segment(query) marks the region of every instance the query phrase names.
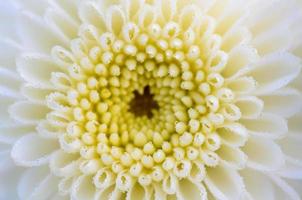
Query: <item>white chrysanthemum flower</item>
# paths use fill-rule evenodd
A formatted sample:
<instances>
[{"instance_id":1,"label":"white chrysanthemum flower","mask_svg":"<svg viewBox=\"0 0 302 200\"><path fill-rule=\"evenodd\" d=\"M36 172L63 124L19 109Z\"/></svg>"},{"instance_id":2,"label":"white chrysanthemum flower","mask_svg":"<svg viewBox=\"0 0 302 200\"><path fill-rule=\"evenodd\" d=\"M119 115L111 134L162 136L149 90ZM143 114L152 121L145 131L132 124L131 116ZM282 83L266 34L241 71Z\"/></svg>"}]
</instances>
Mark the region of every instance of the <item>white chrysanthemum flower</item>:
<instances>
[{"instance_id":1,"label":"white chrysanthemum flower","mask_svg":"<svg viewBox=\"0 0 302 200\"><path fill-rule=\"evenodd\" d=\"M69 199L80 200L118 199L135 200L171 200L204 200L208 199L229 200L245 199L266 200L298 200L302 195L302 138L301 134L302 104L302 78L300 74L302 53L302 8L298 0L80 0L19 0L14 3L1 1L0 34L0 143L0 199L53 200Z\"/></svg>"}]
</instances>

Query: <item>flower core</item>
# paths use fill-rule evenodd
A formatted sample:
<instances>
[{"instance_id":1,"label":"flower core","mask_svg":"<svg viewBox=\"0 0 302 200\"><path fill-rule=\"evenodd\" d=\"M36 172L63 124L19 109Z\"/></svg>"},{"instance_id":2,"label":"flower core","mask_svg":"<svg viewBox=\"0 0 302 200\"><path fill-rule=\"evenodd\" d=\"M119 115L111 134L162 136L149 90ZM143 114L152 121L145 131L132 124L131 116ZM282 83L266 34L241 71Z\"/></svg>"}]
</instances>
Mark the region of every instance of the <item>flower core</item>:
<instances>
[{"instance_id":1,"label":"flower core","mask_svg":"<svg viewBox=\"0 0 302 200\"><path fill-rule=\"evenodd\" d=\"M220 148L221 139L218 133L219 126L226 121L231 122L240 119L240 109L233 104L234 94L225 86L223 77L220 73L227 63L227 54L220 50L221 42L221 36L211 33L215 20L207 16L200 17L197 9L192 6L186 6L179 17L173 20L166 20L158 18L154 10L147 10L142 18L134 20L126 20L126 13L117 6L111 6L107 12L111 28L101 33L92 25L83 25L80 30L78 39L73 40L69 51L61 47L53 48L52 55L55 60L68 68L69 76L57 75L55 84L67 89L60 93L56 92L48 96L48 107L55 109L59 107L66 111L58 115L54 110L56 117L64 118L67 124L66 133L60 137L61 146L65 151L74 153L79 152L82 158L80 169L85 174L96 174L94 179L96 187L106 183L108 176L112 180L116 180L117 187L123 191L129 190L136 181L143 186L149 185L153 182L163 182L165 191L169 191L169 180L175 177L179 179L188 178L194 182L201 182L205 174L205 166L213 167L218 165L219 157L215 152Z\"/></svg>"}]
</instances>

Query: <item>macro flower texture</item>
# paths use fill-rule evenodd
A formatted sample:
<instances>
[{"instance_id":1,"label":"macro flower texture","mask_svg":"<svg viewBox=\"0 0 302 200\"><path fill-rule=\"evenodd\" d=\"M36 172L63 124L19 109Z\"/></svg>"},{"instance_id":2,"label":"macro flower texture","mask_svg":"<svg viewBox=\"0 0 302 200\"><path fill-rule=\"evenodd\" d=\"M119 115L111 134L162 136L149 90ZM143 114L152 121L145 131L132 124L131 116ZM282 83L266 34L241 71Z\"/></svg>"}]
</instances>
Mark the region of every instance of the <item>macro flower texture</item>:
<instances>
[{"instance_id":1,"label":"macro flower texture","mask_svg":"<svg viewBox=\"0 0 302 200\"><path fill-rule=\"evenodd\" d=\"M0 6L0 200L196 200L300 200L302 196L302 79L301 73L302 43L302 1L296 0L92 0L1 0Z\"/></svg>"}]
</instances>

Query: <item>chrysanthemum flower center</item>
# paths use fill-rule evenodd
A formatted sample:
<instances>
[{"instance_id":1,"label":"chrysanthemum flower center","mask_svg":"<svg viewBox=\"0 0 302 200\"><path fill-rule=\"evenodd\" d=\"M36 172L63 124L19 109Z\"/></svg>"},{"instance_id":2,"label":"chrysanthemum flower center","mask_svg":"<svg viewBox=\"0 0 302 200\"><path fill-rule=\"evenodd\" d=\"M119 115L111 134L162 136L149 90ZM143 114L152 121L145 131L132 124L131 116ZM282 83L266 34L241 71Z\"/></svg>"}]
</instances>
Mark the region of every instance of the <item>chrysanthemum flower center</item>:
<instances>
[{"instance_id":1,"label":"chrysanthemum flower center","mask_svg":"<svg viewBox=\"0 0 302 200\"><path fill-rule=\"evenodd\" d=\"M137 91L134 92L134 97L130 104L130 112L132 112L137 117L147 116L148 118L152 118L153 114L153 112L159 109L158 103L153 99L154 94L153 96L150 92L150 89L147 85L144 89L143 94L142 94Z\"/></svg>"},{"instance_id":2,"label":"chrysanthemum flower center","mask_svg":"<svg viewBox=\"0 0 302 200\"><path fill-rule=\"evenodd\" d=\"M54 48L53 53L54 58L61 61L72 60L72 64L68 65L69 73L68 81L72 87L66 93L68 107L70 107L66 132L60 139L62 148L69 152L79 152L83 159L80 167L83 173L96 173L96 185L101 184L104 173L109 173L117 177L116 183L121 190L129 189L131 180L136 180L142 185L148 185L155 181L163 181L167 174L173 174L179 178L188 177L192 179L201 179L204 174L204 166L217 166L219 158L215 152L220 146L220 138L216 130L225 120L232 121L239 119L240 113L232 103L234 96L231 90L224 86L224 79L220 72L226 64L226 54L219 50L221 43L220 37L216 35L206 35L203 31L204 24L194 24L189 21L179 22L171 21L161 25L152 23L145 27L132 22L126 22L114 30L99 34L93 25L83 26L80 32L80 37L71 43L71 53L59 47ZM50 95L50 101L56 101L56 95ZM206 25L210 26L211 20L205 17Z\"/></svg>"}]
</instances>

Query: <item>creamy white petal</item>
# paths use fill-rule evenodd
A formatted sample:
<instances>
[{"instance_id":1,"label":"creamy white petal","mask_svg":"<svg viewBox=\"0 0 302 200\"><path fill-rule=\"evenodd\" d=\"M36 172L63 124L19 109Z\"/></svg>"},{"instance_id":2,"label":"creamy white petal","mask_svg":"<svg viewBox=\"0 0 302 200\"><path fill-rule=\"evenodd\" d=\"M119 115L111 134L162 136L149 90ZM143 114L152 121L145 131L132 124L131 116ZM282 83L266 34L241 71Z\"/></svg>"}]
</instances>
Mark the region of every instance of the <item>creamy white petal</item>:
<instances>
[{"instance_id":1,"label":"creamy white petal","mask_svg":"<svg viewBox=\"0 0 302 200\"><path fill-rule=\"evenodd\" d=\"M270 94L264 95L260 97L263 100L265 105L264 110L266 112L272 113L281 116L286 117L290 117L301 110L302 106L302 96L300 91L294 89L288 88L283 88L285 89L278 90Z\"/></svg>"},{"instance_id":2,"label":"creamy white petal","mask_svg":"<svg viewBox=\"0 0 302 200\"><path fill-rule=\"evenodd\" d=\"M65 153L64 151L60 150L59 150L52 154L49 162L49 166L51 170L56 176L60 176L67 177L73 176L79 172L79 161L78 163L79 155L77 154L73 154Z\"/></svg>"},{"instance_id":3,"label":"creamy white petal","mask_svg":"<svg viewBox=\"0 0 302 200\"><path fill-rule=\"evenodd\" d=\"M287 122L284 118L278 115L275 115L266 113L262 113L257 119L241 119L240 121L248 130L252 135L255 135L263 137L275 138L279 138L283 136L287 133L288 129Z\"/></svg>"},{"instance_id":4,"label":"creamy white petal","mask_svg":"<svg viewBox=\"0 0 302 200\"><path fill-rule=\"evenodd\" d=\"M302 162L300 162L294 159L287 156L285 156L285 164L282 168L278 170L277 174L278 174L282 177L288 178L290 179L294 179L301 180L302 178Z\"/></svg>"},{"instance_id":5,"label":"creamy white petal","mask_svg":"<svg viewBox=\"0 0 302 200\"><path fill-rule=\"evenodd\" d=\"M218 166L213 168L209 168L207 169L207 173L205 181L205 184L212 194L214 196L218 199L225 200L226 200L230 199L235 200L239 199L243 194L244 190L244 187L242 179L238 173L237 172L237 171L227 166L219 164L221 165Z\"/></svg>"},{"instance_id":6,"label":"creamy white petal","mask_svg":"<svg viewBox=\"0 0 302 200\"><path fill-rule=\"evenodd\" d=\"M206 200L207 198L207 193L205 188L202 183L194 183L189 180L185 178L186 179L183 179L179 180L178 191L177 189L176 195L179 200L188 200L186 199L195 200Z\"/></svg>"},{"instance_id":7,"label":"creamy white petal","mask_svg":"<svg viewBox=\"0 0 302 200\"><path fill-rule=\"evenodd\" d=\"M235 27L231 29L224 35L222 40L222 44L221 48L227 52L228 52L234 48L234 47L242 45L246 45L251 41L252 37L252 35L247 27L241 26L235 26Z\"/></svg>"},{"instance_id":8,"label":"creamy white petal","mask_svg":"<svg viewBox=\"0 0 302 200\"><path fill-rule=\"evenodd\" d=\"M220 158L233 168L237 169L241 169L244 168L247 160L247 157L244 152L243 153L239 147L234 147L229 145L223 144L216 152Z\"/></svg>"},{"instance_id":9,"label":"creamy white petal","mask_svg":"<svg viewBox=\"0 0 302 200\"><path fill-rule=\"evenodd\" d=\"M288 123L289 131L295 133L301 133L302 127L302 122L301 124L302 116L302 112L298 112L300 113L297 113L288 120Z\"/></svg>"},{"instance_id":10,"label":"creamy white petal","mask_svg":"<svg viewBox=\"0 0 302 200\"><path fill-rule=\"evenodd\" d=\"M126 199L126 194L127 193L123 192L113 185L104 188L98 191L97 192L94 198L94 200L99 200L106 199L110 200L121 199Z\"/></svg>"},{"instance_id":11,"label":"creamy white petal","mask_svg":"<svg viewBox=\"0 0 302 200\"><path fill-rule=\"evenodd\" d=\"M26 134L34 131L34 127L26 125L14 124L5 124L0 125L0 142L9 143L7 144L12 144L24 135Z\"/></svg>"},{"instance_id":12,"label":"creamy white petal","mask_svg":"<svg viewBox=\"0 0 302 200\"><path fill-rule=\"evenodd\" d=\"M93 177L91 176L82 175L75 180L72 186L71 193L71 198L75 200L82 200L93 199L95 195L96 191L95 187L93 184Z\"/></svg>"},{"instance_id":13,"label":"creamy white petal","mask_svg":"<svg viewBox=\"0 0 302 200\"><path fill-rule=\"evenodd\" d=\"M286 179L286 181L300 196L301 198L302 194L302 185L301 180L298 180Z\"/></svg>"},{"instance_id":14,"label":"creamy white petal","mask_svg":"<svg viewBox=\"0 0 302 200\"><path fill-rule=\"evenodd\" d=\"M0 178L1 176L0 183L0 199L7 200L13 200L18 199L17 186L24 169L14 166L16 165L12 165L7 168L8 169L2 170L0 168ZM1 166L3 164L1 163L0 163Z\"/></svg>"},{"instance_id":15,"label":"creamy white petal","mask_svg":"<svg viewBox=\"0 0 302 200\"><path fill-rule=\"evenodd\" d=\"M31 134L29 134L24 136L17 141L14 145L11 152L11 155L15 162L19 165L31 167L34 166L39 166L45 164L49 162L49 159L52 153L59 148L58 142L56 140L46 139L45 139L41 137L35 133Z\"/></svg>"},{"instance_id":16,"label":"creamy white petal","mask_svg":"<svg viewBox=\"0 0 302 200\"><path fill-rule=\"evenodd\" d=\"M22 98L19 92L21 84L21 79L16 73L0 67L0 92L1 94L11 96L17 98Z\"/></svg>"},{"instance_id":17,"label":"creamy white petal","mask_svg":"<svg viewBox=\"0 0 302 200\"><path fill-rule=\"evenodd\" d=\"M23 53L17 60L17 67L18 71L22 77L23 78L29 83L33 84L34 86L49 89L53 87L50 81L51 79L51 73L61 71L58 66L54 63L50 57L41 54L27 53Z\"/></svg>"},{"instance_id":18,"label":"creamy white petal","mask_svg":"<svg viewBox=\"0 0 302 200\"><path fill-rule=\"evenodd\" d=\"M253 199L262 200L274 200L275 198L275 194L274 187L269 178L263 174L257 171L247 168L245 169L240 171L240 174L243 178L246 189L252 197Z\"/></svg>"},{"instance_id":19,"label":"creamy white petal","mask_svg":"<svg viewBox=\"0 0 302 200\"><path fill-rule=\"evenodd\" d=\"M151 190L150 187L146 186L141 186L138 182L134 184L128 192L127 190L126 200L145 200L150 199L151 195L152 194L150 190Z\"/></svg>"},{"instance_id":20,"label":"creamy white petal","mask_svg":"<svg viewBox=\"0 0 302 200\"><path fill-rule=\"evenodd\" d=\"M239 24L244 18L248 11L247 10L247 6L248 8L246 1L236 0L238 1L228 1L227 5L224 7L223 8L222 13L221 11L218 15L220 16L217 16L218 20L216 31L218 33L222 35L233 27ZM218 3L221 5L221 2Z\"/></svg>"},{"instance_id":21,"label":"creamy white petal","mask_svg":"<svg viewBox=\"0 0 302 200\"><path fill-rule=\"evenodd\" d=\"M223 76L226 78L232 77L234 75L240 70L249 65L256 62L259 58L258 53L257 55L257 50L251 46L245 45L239 45L231 50L229 53L229 59L226 66L223 71Z\"/></svg>"},{"instance_id":22,"label":"creamy white petal","mask_svg":"<svg viewBox=\"0 0 302 200\"><path fill-rule=\"evenodd\" d=\"M262 57L260 61L253 66L248 74L254 78L258 82L258 87L255 92L258 94L263 94L271 92L285 86L295 79L299 75L301 67L300 60L299 58L292 55L288 53L275 53Z\"/></svg>"},{"instance_id":23,"label":"creamy white petal","mask_svg":"<svg viewBox=\"0 0 302 200\"><path fill-rule=\"evenodd\" d=\"M300 134L288 134L287 137L285 137L278 141L278 143L280 146L282 150L287 156L291 157L295 160L299 161L302 165L301 145L302 139L302 135Z\"/></svg>"},{"instance_id":24,"label":"creamy white petal","mask_svg":"<svg viewBox=\"0 0 302 200\"><path fill-rule=\"evenodd\" d=\"M0 116L0 121L3 123L8 123L12 121L10 117L8 109L9 109L9 108L16 100L15 98L7 96L8 95L4 95L0 93L0 111L1 109Z\"/></svg>"},{"instance_id":25,"label":"creamy white petal","mask_svg":"<svg viewBox=\"0 0 302 200\"><path fill-rule=\"evenodd\" d=\"M269 176L275 184L277 186L277 190L275 190L279 192L277 194L278 198L277 199L279 200L283 199L294 200L300 200L300 196L299 195L288 183L276 175L272 174L269 175ZM283 192L284 196L283 198L280 198L280 192L282 195L281 191Z\"/></svg>"},{"instance_id":26,"label":"creamy white petal","mask_svg":"<svg viewBox=\"0 0 302 200\"><path fill-rule=\"evenodd\" d=\"M0 4L0 10L1 8L0 15L0 34L1 38L8 38L16 40L18 40L18 38L16 34L16 25L17 19L18 9L14 2L12 1L1 1Z\"/></svg>"},{"instance_id":27,"label":"creamy white petal","mask_svg":"<svg viewBox=\"0 0 302 200\"><path fill-rule=\"evenodd\" d=\"M48 6L48 4L46 0L14 0L14 1L18 3L22 10L29 10L33 13L37 15L38 15L42 16L47 8Z\"/></svg>"},{"instance_id":28,"label":"creamy white petal","mask_svg":"<svg viewBox=\"0 0 302 200\"><path fill-rule=\"evenodd\" d=\"M73 177L61 178L58 184L58 190L60 195L67 195L69 197L70 192L72 187L72 185L74 182L78 177L79 176L77 176Z\"/></svg>"},{"instance_id":29,"label":"creamy white petal","mask_svg":"<svg viewBox=\"0 0 302 200\"><path fill-rule=\"evenodd\" d=\"M217 133L219 134L222 139L223 143L225 143L229 145L237 147L239 146L243 146L247 140L248 138L248 134L246 129L241 124L237 123L232 123L230 124L226 124L221 127L217 129Z\"/></svg>"},{"instance_id":30,"label":"creamy white petal","mask_svg":"<svg viewBox=\"0 0 302 200\"><path fill-rule=\"evenodd\" d=\"M15 42L15 41L7 39L1 39L0 42L0 66L1 66L8 69L13 70L15 69L15 59L20 52L21 48L20 45Z\"/></svg>"},{"instance_id":31,"label":"creamy white petal","mask_svg":"<svg viewBox=\"0 0 302 200\"><path fill-rule=\"evenodd\" d=\"M255 88L256 90L257 83L253 77L242 77L231 80L225 82L227 82L227 86L234 92L240 94L246 94L251 93Z\"/></svg>"},{"instance_id":32,"label":"creamy white petal","mask_svg":"<svg viewBox=\"0 0 302 200\"><path fill-rule=\"evenodd\" d=\"M244 147L242 148L243 152L247 155L248 159L248 166L254 169L263 170L276 170L281 167L284 163L285 162L285 158L283 152L282 152L280 147L275 142L270 139L267 139L263 137L255 136L251 136Z\"/></svg>"},{"instance_id":33,"label":"creamy white petal","mask_svg":"<svg viewBox=\"0 0 302 200\"><path fill-rule=\"evenodd\" d=\"M162 187L164 191L168 194L175 194L178 186L177 187L178 182L176 176L174 174L170 173L164 178L164 179L162 183Z\"/></svg>"},{"instance_id":34,"label":"creamy white petal","mask_svg":"<svg viewBox=\"0 0 302 200\"><path fill-rule=\"evenodd\" d=\"M39 88L28 84L21 86L21 91L22 95L24 95L29 101L39 103L37 104L41 104L45 103L46 96L53 92L53 90L49 89L45 89Z\"/></svg>"},{"instance_id":35,"label":"creamy white petal","mask_svg":"<svg viewBox=\"0 0 302 200\"><path fill-rule=\"evenodd\" d=\"M249 16L244 24L248 24L251 31L252 31L253 35L257 35L264 32L272 29L273 27L285 25L290 23L290 21L293 21L293 16L295 12L295 5L294 1L267 1L265 5L260 7L257 5L257 1L255 1L253 9L254 10L253 14ZM267 12L270 11L270 15L268 17Z\"/></svg>"},{"instance_id":36,"label":"creamy white petal","mask_svg":"<svg viewBox=\"0 0 302 200\"><path fill-rule=\"evenodd\" d=\"M79 23L78 8L80 0L49 0L49 4L53 7L57 9L61 10L67 13L75 22L75 23Z\"/></svg>"},{"instance_id":37,"label":"creamy white petal","mask_svg":"<svg viewBox=\"0 0 302 200\"><path fill-rule=\"evenodd\" d=\"M264 106L264 104L261 99L258 98L253 96L247 96L245 97L240 97L236 99L236 106L240 109L242 116L243 119L254 119L258 117L261 113Z\"/></svg>"},{"instance_id":38,"label":"creamy white petal","mask_svg":"<svg viewBox=\"0 0 302 200\"><path fill-rule=\"evenodd\" d=\"M49 53L52 47L56 45L61 45L66 46L68 41L66 41L52 30L51 29L41 18L31 13L23 11L19 19L18 34L21 39L22 43L26 49L34 51L40 51L44 52Z\"/></svg>"},{"instance_id":39,"label":"creamy white petal","mask_svg":"<svg viewBox=\"0 0 302 200\"><path fill-rule=\"evenodd\" d=\"M288 28L289 27L276 27L278 28L271 29L261 34L256 36L252 42L253 46L258 50L259 55L263 55L279 51L284 51L288 49L289 48L293 38L292 39L292 34Z\"/></svg>"},{"instance_id":40,"label":"creamy white petal","mask_svg":"<svg viewBox=\"0 0 302 200\"><path fill-rule=\"evenodd\" d=\"M123 26L124 26L126 19L126 15L125 17L124 13L120 7L116 6L111 6L107 12L106 19L106 23L108 31L109 30L117 36L119 36L121 32Z\"/></svg>"},{"instance_id":41,"label":"creamy white petal","mask_svg":"<svg viewBox=\"0 0 302 200\"><path fill-rule=\"evenodd\" d=\"M106 30L106 22L104 19L104 13L103 13L99 10L98 5L94 2L82 1L80 6L78 7L79 9L79 16L82 21L83 22L85 23L94 25L96 27L101 30Z\"/></svg>"},{"instance_id":42,"label":"creamy white petal","mask_svg":"<svg viewBox=\"0 0 302 200\"><path fill-rule=\"evenodd\" d=\"M44 16L46 22L52 29L55 32L67 41L71 39L76 38L78 29L78 24L72 19L65 13L57 9L48 8Z\"/></svg>"},{"instance_id":43,"label":"creamy white petal","mask_svg":"<svg viewBox=\"0 0 302 200\"><path fill-rule=\"evenodd\" d=\"M18 194L20 199L39 200L44 200L49 199L49 197L53 195L57 190L58 179L49 173L49 169L46 167L38 167L36 168L31 168L26 171L22 176L18 185Z\"/></svg>"},{"instance_id":44,"label":"creamy white petal","mask_svg":"<svg viewBox=\"0 0 302 200\"><path fill-rule=\"evenodd\" d=\"M10 106L9 109L10 116L14 119L22 123L29 124L36 124L45 117L49 110L45 105L34 103L27 101L20 101Z\"/></svg>"}]
</instances>

